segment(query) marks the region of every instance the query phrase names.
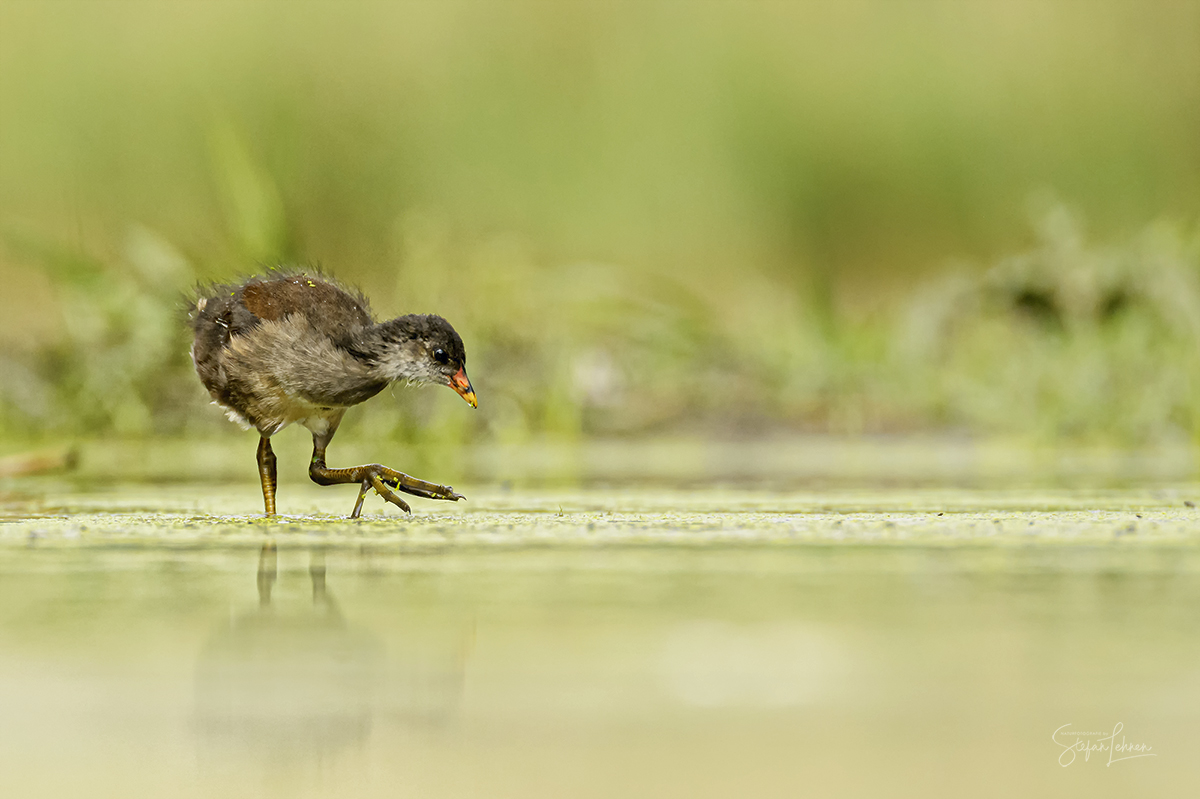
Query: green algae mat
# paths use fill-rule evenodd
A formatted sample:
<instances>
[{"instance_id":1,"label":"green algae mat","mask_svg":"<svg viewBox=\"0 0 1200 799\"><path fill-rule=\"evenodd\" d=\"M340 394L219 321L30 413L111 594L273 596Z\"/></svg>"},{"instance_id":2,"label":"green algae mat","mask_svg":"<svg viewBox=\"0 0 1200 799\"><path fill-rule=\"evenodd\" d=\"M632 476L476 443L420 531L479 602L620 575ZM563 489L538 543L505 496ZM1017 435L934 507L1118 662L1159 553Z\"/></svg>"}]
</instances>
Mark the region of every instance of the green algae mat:
<instances>
[{"instance_id":1,"label":"green algae mat","mask_svg":"<svg viewBox=\"0 0 1200 799\"><path fill-rule=\"evenodd\" d=\"M576 797L1189 795L1200 787L1193 756L1200 743L1200 511L1189 505L1200 486L1177 484L1110 490L953 490L529 489L459 486L470 499L454 505L416 500L410 517L372 497L361 520L348 520L354 491L287 485L276 520L260 518L257 485L120 484L83 492L56 478L30 478L0 485L0 752L0 796L414 796Z\"/></svg>"}]
</instances>

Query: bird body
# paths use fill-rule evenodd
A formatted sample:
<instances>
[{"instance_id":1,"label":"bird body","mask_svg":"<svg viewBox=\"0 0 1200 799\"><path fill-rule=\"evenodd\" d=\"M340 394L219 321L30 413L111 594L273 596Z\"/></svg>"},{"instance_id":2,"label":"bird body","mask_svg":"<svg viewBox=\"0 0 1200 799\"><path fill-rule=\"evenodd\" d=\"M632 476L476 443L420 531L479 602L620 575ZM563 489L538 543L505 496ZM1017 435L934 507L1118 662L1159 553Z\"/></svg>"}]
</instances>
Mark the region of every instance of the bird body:
<instances>
[{"instance_id":1,"label":"bird body","mask_svg":"<svg viewBox=\"0 0 1200 799\"><path fill-rule=\"evenodd\" d=\"M383 375L375 375L367 363L353 355L351 349L375 325L363 300L331 285L303 275L284 280L252 281L240 287L218 286L212 296L197 301L196 337L192 353L197 372L217 403L226 408L233 420L269 436L298 421L311 429L324 427L344 410L379 393L389 382Z\"/></svg>"},{"instance_id":2,"label":"bird body","mask_svg":"<svg viewBox=\"0 0 1200 799\"><path fill-rule=\"evenodd\" d=\"M323 276L282 272L232 285L215 285L201 291L191 308L190 321L195 336L191 354L198 375L215 402L225 408L232 421L257 430L261 437L259 463L268 515L274 513L274 458L268 439L291 423L300 423L314 434L314 462L309 474L317 482L360 482L363 486L353 515L357 517L365 492L379 483L430 498L460 499L451 489L414 480L406 489L404 480L383 473L398 474L377 464L345 470L324 469L324 452L347 409L376 395L394 380L450 385L474 407L477 399L465 371L465 351L460 337L442 316L414 314L376 323L364 295L344 289ZM386 499L407 510L406 504L380 490Z\"/></svg>"}]
</instances>

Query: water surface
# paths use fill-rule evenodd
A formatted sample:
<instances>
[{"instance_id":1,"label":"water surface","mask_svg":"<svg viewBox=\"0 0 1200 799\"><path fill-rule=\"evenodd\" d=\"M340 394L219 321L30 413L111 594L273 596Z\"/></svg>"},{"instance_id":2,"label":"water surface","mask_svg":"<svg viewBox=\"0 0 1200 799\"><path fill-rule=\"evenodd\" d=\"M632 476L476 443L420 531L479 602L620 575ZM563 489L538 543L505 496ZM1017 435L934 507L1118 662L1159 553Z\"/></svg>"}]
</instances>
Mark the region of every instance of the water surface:
<instances>
[{"instance_id":1,"label":"water surface","mask_svg":"<svg viewBox=\"0 0 1200 799\"><path fill-rule=\"evenodd\" d=\"M295 514L269 522L256 517L256 487L119 485L88 494L41 480L9 484L0 511L0 796L582 796L742 796L1181 795L1200 787L1192 755L1200 746L1200 539L1190 486L1058 492L931 490L769 492L729 490L476 490L458 506L416 501L410 518L371 498L364 521L346 520L353 492L291 487L285 507ZM1153 756L1108 763L1107 752L1069 759L1064 745L1107 737L1119 723L1126 743L1149 746Z\"/></svg>"}]
</instances>

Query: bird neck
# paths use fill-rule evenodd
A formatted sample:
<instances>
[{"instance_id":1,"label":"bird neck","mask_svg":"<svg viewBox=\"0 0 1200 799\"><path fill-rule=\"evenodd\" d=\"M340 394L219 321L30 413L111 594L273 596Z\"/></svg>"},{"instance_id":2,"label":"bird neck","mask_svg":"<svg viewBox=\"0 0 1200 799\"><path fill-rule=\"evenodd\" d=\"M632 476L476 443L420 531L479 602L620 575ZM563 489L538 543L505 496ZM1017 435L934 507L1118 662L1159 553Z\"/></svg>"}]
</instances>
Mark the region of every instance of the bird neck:
<instances>
[{"instance_id":1,"label":"bird neck","mask_svg":"<svg viewBox=\"0 0 1200 799\"><path fill-rule=\"evenodd\" d=\"M364 331L352 350L369 368L373 376L381 380L391 381L402 380L420 380L424 375L423 360L417 327L418 315L406 315L371 326Z\"/></svg>"}]
</instances>

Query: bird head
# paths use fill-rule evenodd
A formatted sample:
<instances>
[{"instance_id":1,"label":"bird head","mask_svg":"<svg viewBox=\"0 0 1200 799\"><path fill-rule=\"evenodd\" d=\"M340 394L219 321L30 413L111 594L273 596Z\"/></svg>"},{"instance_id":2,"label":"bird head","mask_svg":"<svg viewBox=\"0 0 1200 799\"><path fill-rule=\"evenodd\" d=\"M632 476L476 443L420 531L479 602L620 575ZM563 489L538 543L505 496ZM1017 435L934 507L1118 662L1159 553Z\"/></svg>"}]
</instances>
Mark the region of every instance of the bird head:
<instances>
[{"instance_id":1,"label":"bird head","mask_svg":"<svg viewBox=\"0 0 1200 799\"><path fill-rule=\"evenodd\" d=\"M448 385L473 407L477 407L476 395L465 370L465 349L461 338L446 319L436 315L413 314L395 319L383 325L383 336L387 346L379 362L391 380L404 379L414 383Z\"/></svg>"}]
</instances>

